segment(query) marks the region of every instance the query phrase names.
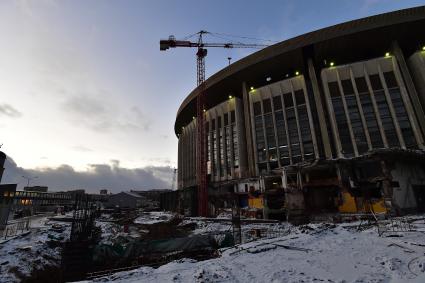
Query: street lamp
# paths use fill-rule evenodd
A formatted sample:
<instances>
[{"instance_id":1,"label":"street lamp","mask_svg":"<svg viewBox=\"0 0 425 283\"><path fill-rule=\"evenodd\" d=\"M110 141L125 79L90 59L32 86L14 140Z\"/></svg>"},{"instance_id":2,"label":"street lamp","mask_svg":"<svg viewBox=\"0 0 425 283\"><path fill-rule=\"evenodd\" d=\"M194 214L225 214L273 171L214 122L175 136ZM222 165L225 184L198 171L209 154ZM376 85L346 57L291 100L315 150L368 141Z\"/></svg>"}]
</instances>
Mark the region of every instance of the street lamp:
<instances>
[{"instance_id":1,"label":"street lamp","mask_svg":"<svg viewBox=\"0 0 425 283\"><path fill-rule=\"evenodd\" d=\"M21 177L27 180L27 187L29 187L30 181L34 179L38 178L38 176L31 177L23 176Z\"/></svg>"}]
</instances>

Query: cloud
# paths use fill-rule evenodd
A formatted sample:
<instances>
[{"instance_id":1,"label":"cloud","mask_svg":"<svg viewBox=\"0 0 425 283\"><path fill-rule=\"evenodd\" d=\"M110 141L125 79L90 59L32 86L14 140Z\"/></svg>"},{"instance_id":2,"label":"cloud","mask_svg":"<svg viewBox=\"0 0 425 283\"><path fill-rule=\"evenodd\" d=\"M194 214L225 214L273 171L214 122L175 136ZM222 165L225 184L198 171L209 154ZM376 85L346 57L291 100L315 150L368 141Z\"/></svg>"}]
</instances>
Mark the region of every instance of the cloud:
<instances>
[{"instance_id":1,"label":"cloud","mask_svg":"<svg viewBox=\"0 0 425 283\"><path fill-rule=\"evenodd\" d=\"M62 105L62 107L74 124L83 126L98 132L125 131L149 131L150 129L151 122L138 107L134 106L129 109L122 111L104 99L99 99L96 94L87 94L85 95L78 95L70 96ZM108 93L102 93L100 96L107 97Z\"/></svg>"},{"instance_id":2,"label":"cloud","mask_svg":"<svg viewBox=\"0 0 425 283\"><path fill-rule=\"evenodd\" d=\"M76 189L84 189L88 192L94 193L98 193L100 189L107 189L111 192L127 191L133 189L141 190L156 189L167 189L171 187L171 183L173 171L171 167L166 166L138 168L131 169L121 167L119 160L111 160L111 164L89 164L87 171L76 171L72 166L64 164L56 168L25 169L18 166L9 156L5 164L5 168L2 183L19 183L18 188L22 189L25 184L25 180L21 176L37 176L38 178L32 181L32 185L47 185L50 191L54 191Z\"/></svg>"},{"instance_id":3,"label":"cloud","mask_svg":"<svg viewBox=\"0 0 425 283\"><path fill-rule=\"evenodd\" d=\"M77 146L73 146L72 148L74 151L83 152L92 152L93 150L87 147L80 145L75 145Z\"/></svg>"},{"instance_id":4,"label":"cloud","mask_svg":"<svg viewBox=\"0 0 425 283\"><path fill-rule=\"evenodd\" d=\"M13 118L18 118L22 116L22 113L17 110L12 106L8 104L0 104L0 116L5 116Z\"/></svg>"}]
</instances>

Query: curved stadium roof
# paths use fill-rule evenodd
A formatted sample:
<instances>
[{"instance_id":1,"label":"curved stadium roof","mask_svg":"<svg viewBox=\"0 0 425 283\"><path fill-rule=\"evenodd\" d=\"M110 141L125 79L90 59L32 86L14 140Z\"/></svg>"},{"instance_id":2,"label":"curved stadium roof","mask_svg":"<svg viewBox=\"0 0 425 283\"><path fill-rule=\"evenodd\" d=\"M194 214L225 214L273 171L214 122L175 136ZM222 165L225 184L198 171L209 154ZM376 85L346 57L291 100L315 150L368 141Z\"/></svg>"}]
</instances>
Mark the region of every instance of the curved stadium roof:
<instances>
[{"instance_id":1,"label":"curved stadium roof","mask_svg":"<svg viewBox=\"0 0 425 283\"><path fill-rule=\"evenodd\" d=\"M210 108L226 100L229 94L238 97L242 97L242 83L246 82L248 86L258 87L266 84L266 77L270 77L275 81L284 79L285 74L293 74L296 69L304 74L306 62L305 58L312 58L318 72L323 66L323 60L330 59L339 64L363 60L370 58L379 57L389 50L392 41L396 39L406 53L412 53L425 43L425 38L425 5L359 19L339 24L304 34L281 42L258 51L236 62L214 74L205 81L205 91L207 108ZM190 122L196 114L196 98L199 93L200 89L196 87L184 100L178 110L175 125L175 133L178 134L183 126Z\"/></svg>"}]
</instances>

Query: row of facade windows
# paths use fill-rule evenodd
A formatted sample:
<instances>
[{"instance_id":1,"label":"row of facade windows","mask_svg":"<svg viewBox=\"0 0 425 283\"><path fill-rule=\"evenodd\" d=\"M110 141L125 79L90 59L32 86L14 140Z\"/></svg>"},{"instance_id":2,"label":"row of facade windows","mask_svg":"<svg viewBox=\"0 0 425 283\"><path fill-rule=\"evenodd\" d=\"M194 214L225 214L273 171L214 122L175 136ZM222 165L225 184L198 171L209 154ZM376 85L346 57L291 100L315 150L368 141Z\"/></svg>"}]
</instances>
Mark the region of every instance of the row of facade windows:
<instances>
[{"instance_id":1,"label":"row of facade windows","mask_svg":"<svg viewBox=\"0 0 425 283\"><path fill-rule=\"evenodd\" d=\"M259 170L261 172L296 163L306 160L314 159L314 152L311 132L304 91L298 90L293 93L288 92L271 98L266 98L253 103L254 121L254 128L256 144L256 151Z\"/></svg>"},{"instance_id":2,"label":"row of facade windows","mask_svg":"<svg viewBox=\"0 0 425 283\"><path fill-rule=\"evenodd\" d=\"M346 157L351 157L355 155L354 146L356 146L359 154L366 153L369 149L376 149L384 147L384 138L389 147L400 147L401 142L397 133L396 124L399 127L403 141L407 148L416 148L417 146L413 131L408 116L401 94L400 89L393 71L383 73L384 81L383 82L378 74L371 75L367 78L363 77L354 78L354 87L351 79L341 80L341 86L344 95L342 97L338 82L329 82L328 84L331 101L341 144L342 152ZM367 129L370 138L371 148L369 146L366 137L365 129ZM369 91L367 79L369 79L372 92ZM365 125L363 123L361 117L361 113L364 115ZM382 126L382 134L378 123L379 119ZM359 95L357 100L355 93L355 87ZM394 118L390 108L391 106L394 110ZM386 91L384 88L384 82L387 87ZM384 93L388 91L389 97ZM351 136L353 135L354 145ZM350 126L352 132L350 135Z\"/></svg>"},{"instance_id":3,"label":"row of facade windows","mask_svg":"<svg viewBox=\"0 0 425 283\"><path fill-rule=\"evenodd\" d=\"M206 123L207 151L207 161L211 167L210 171L213 176L217 176L224 177L226 173L228 177L231 176L232 168L239 168L239 149L238 136L235 111L233 110L222 115L224 116L219 116Z\"/></svg>"},{"instance_id":4,"label":"row of facade windows","mask_svg":"<svg viewBox=\"0 0 425 283\"><path fill-rule=\"evenodd\" d=\"M374 67L378 66L379 74L373 74L373 67L370 75L360 73L358 68L352 64L349 79L339 79L346 74L347 69L339 69L344 67L331 68L322 71L323 86L329 90L329 94L327 98L329 119L333 118L328 126L333 126L336 140L331 143L330 147L339 146L344 157L352 157L366 153L370 150L388 147L405 147L411 149L418 148L417 141L405 103L407 99L402 91L397 77L393 70L398 71L385 62L382 68L390 71L380 71L381 61L377 61ZM305 85L300 87L299 80L281 82L280 93L275 93L280 89L273 86L267 86L274 95L250 98L252 111L252 124L254 148L259 174L275 169L305 161L312 161L319 153L314 151L318 148L313 143L314 134L311 128L313 124L312 116L309 110L308 99L308 95L305 91ZM232 171L239 166L238 128L236 126L235 111L231 111L212 118L206 124L206 147L210 174L219 177L231 176ZM180 156L185 160L194 163L194 159L196 141L194 133L188 133L183 141L189 156ZM332 78L337 81L324 81L323 72L330 74L325 79ZM190 167L196 171L196 166L187 165L182 162L183 167ZM261 89L257 89L262 94L267 94ZM354 69L358 75L354 77Z\"/></svg>"}]
</instances>

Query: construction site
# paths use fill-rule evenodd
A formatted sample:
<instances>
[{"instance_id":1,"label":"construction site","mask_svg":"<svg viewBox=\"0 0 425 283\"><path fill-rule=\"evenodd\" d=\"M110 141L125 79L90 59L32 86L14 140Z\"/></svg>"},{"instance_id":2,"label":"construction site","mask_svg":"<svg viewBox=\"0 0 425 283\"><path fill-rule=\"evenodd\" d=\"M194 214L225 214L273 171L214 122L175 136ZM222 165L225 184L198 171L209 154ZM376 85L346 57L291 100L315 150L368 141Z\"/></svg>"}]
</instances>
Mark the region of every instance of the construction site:
<instances>
[{"instance_id":1,"label":"construction site","mask_svg":"<svg viewBox=\"0 0 425 283\"><path fill-rule=\"evenodd\" d=\"M343 218L365 214L382 213L396 216L425 210L425 146L424 142L425 126L425 38L417 32L425 23L425 7L417 7L347 22L301 35L264 48L230 65L205 80L205 60L208 48L260 48L254 44L209 43L204 38L214 34L203 30L193 36L193 41L177 39L173 36L160 42L160 50L165 50L183 47L197 49L197 87L185 99L178 110L175 125L175 133L178 139L177 190L162 196L163 208L189 216L215 217L223 209L239 209L243 216L264 219L307 221L327 215L334 218Z\"/></svg>"},{"instance_id":2,"label":"construction site","mask_svg":"<svg viewBox=\"0 0 425 283\"><path fill-rule=\"evenodd\" d=\"M425 26L425 5L355 20L314 31L270 45L232 41L210 41L210 37L220 35L203 30L182 39L171 36L160 40L160 51L175 52L182 47L194 49L196 58L196 88L181 102L173 128L178 141L178 166L173 172L172 189L123 191L116 193L89 194L84 191L63 192L19 191L16 184L0 184L0 282L307 282L425 282L425 115L425 34L420 32ZM209 48L255 48L260 50L232 63L206 79L206 60ZM0 182L6 155L0 152Z\"/></svg>"}]
</instances>

